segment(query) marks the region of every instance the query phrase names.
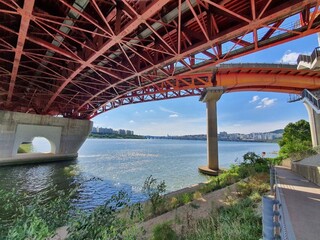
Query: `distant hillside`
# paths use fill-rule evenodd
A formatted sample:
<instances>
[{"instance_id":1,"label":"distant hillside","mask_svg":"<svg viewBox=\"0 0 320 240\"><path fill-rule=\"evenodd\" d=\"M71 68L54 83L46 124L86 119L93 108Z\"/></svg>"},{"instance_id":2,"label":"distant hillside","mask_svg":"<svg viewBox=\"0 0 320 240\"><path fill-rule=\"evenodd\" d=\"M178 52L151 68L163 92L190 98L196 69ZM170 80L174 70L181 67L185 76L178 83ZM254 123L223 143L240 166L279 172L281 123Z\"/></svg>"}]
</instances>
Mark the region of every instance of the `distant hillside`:
<instances>
[{"instance_id":1,"label":"distant hillside","mask_svg":"<svg viewBox=\"0 0 320 240\"><path fill-rule=\"evenodd\" d=\"M284 130L285 129L279 129L277 130L272 131L269 133L282 134L283 134Z\"/></svg>"}]
</instances>

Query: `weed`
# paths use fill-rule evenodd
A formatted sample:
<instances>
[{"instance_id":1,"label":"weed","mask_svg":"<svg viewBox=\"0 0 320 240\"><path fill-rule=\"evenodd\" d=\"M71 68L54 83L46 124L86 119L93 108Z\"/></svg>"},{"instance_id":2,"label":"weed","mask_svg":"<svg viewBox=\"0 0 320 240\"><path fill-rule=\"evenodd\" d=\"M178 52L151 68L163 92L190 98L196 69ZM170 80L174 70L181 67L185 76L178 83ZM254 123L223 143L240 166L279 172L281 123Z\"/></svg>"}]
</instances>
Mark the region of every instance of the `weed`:
<instances>
[{"instance_id":1,"label":"weed","mask_svg":"<svg viewBox=\"0 0 320 240\"><path fill-rule=\"evenodd\" d=\"M166 223L159 224L154 227L153 232L153 240L174 240L178 239L178 237L174 230L173 230L168 222L164 222Z\"/></svg>"},{"instance_id":2,"label":"weed","mask_svg":"<svg viewBox=\"0 0 320 240\"><path fill-rule=\"evenodd\" d=\"M199 200L202 199L202 195L201 192L197 191L193 193L193 199Z\"/></svg>"},{"instance_id":3,"label":"weed","mask_svg":"<svg viewBox=\"0 0 320 240\"><path fill-rule=\"evenodd\" d=\"M162 194L166 191L166 185L164 181L162 181L158 184L157 185L157 180L150 175L145 181L142 190L148 197L149 198L152 205L152 212L154 216L163 206L164 202L164 198Z\"/></svg>"}]
</instances>

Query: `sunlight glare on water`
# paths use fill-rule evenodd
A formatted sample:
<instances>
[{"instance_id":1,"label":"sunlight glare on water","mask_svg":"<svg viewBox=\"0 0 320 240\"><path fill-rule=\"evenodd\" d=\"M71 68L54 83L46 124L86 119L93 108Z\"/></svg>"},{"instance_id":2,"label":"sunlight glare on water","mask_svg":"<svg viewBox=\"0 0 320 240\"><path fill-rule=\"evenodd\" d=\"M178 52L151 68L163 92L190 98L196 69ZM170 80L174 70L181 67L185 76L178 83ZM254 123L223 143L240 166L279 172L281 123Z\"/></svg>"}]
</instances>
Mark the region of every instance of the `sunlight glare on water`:
<instances>
[{"instance_id":1,"label":"sunlight glare on water","mask_svg":"<svg viewBox=\"0 0 320 240\"><path fill-rule=\"evenodd\" d=\"M146 178L151 175L159 181L164 180L167 186L168 193L197 183L206 181L207 177L198 172L198 166L207 164L206 155L206 142L189 140L146 140L104 139L88 139L80 149L78 161L71 161L7 167L0 168L0 187L10 190L14 187L20 191L25 192L29 198L40 192L47 193L50 200L53 185L62 190L80 186L73 204L84 209L91 209L102 203L111 196L120 190L124 190L130 193L132 201L142 201L146 197L140 192ZM246 152L251 151L258 153L266 152L268 157L273 157L272 153L279 150L278 144L268 143L226 142L219 142L219 157L220 167L226 168L235 163L236 158L238 162ZM40 142L36 142L39 149L44 149Z\"/></svg>"}]
</instances>

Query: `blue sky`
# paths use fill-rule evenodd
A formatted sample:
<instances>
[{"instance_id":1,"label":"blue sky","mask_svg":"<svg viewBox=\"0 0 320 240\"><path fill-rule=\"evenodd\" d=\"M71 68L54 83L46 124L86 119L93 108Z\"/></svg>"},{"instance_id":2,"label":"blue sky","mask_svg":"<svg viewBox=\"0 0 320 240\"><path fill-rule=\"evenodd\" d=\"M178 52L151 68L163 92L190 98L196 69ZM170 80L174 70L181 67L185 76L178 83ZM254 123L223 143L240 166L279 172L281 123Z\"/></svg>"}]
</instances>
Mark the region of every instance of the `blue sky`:
<instances>
[{"instance_id":1,"label":"blue sky","mask_svg":"<svg viewBox=\"0 0 320 240\"><path fill-rule=\"evenodd\" d=\"M124 106L99 115L93 119L94 126L105 127L110 127L114 129L129 129L140 135L168 135L206 134L206 105L199 101L199 97L187 97L178 99L160 101L130 105ZM230 133L246 133L271 131L276 129L283 128L290 122L294 122L303 119L308 120L308 114L302 102L288 103L289 95L285 94L266 92L241 92L237 93L229 93L223 94L217 104L218 112L218 132L223 131ZM245 56L231 61L233 62L252 63L295 63L298 56L301 53L309 54L318 46L317 35L310 36Z\"/></svg>"}]
</instances>

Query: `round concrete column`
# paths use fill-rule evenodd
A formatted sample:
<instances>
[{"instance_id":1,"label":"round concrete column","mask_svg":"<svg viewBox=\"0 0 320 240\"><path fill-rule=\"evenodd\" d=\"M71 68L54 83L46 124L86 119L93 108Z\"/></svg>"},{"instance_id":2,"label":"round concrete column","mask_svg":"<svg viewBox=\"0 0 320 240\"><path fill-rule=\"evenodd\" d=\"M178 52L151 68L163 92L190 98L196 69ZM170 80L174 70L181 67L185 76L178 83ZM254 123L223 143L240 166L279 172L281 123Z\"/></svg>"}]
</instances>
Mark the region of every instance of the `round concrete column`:
<instances>
[{"instance_id":1,"label":"round concrete column","mask_svg":"<svg viewBox=\"0 0 320 240\"><path fill-rule=\"evenodd\" d=\"M218 171L219 170L218 157L218 149L217 128L217 119L216 104L217 100L213 98L213 99L210 100L206 102L207 108L207 150L208 168L214 170Z\"/></svg>"},{"instance_id":2,"label":"round concrete column","mask_svg":"<svg viewBox=\"0 0 320 240\"><path fill-rule=\"evenodd\" d=\"M310 127L311 133L312 143L313 147L319 146L320 144L320 115L311 107L311 103L308 101L304 100L303 102L308 112L309 118Z\"/></svg>"},{"instance_id":3,"label":"round concrete column","mask_svg":"<svg viewBox=\"0 0 320 240\"><path fill-rule=\"evenodd\" d=\"M224 91L223 87L214 87L206 89L206 90L200 99L201 101L206 102L207 108L207 154L208 166L200 166L199 171L205 174L212 175L218 175L219 169L218 155L218 151L217 116L217 111L216 104L219 99Z\"/></svg>"}]
</instances>

